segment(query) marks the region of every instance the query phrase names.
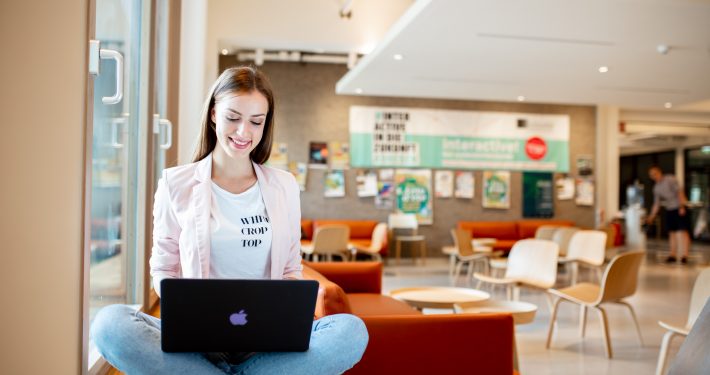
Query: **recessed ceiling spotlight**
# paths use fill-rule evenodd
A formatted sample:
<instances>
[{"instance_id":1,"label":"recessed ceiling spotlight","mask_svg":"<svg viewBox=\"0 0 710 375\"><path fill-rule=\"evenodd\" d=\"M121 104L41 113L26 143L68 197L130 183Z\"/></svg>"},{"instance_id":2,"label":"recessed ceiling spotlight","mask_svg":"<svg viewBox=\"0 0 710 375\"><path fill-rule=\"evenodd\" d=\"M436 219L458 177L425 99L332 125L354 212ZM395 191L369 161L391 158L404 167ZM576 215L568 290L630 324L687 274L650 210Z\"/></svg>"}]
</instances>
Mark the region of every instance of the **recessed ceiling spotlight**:
<instances>
[{"instance_id":1,"label":"recessed ceiling spotlight","mask_svg":"<svg viewBox=\"0 0 710 375\"><path fill-rule=\"evenodd\" d=\"M403 55L399 54L394 54L393 56L394 60L398 60L398 61L403 59Z\"/></svg>"},{"instance_id":2,"label":"recessed ceiling spotlight","mask_svg":"<svg viewBox=\"0 0 710 375\"><path fill-rule=\"evenodd\" d=\"M519 95L521 96L517 96L517 101L521 102L525 101L526 97L525 99L525 96Z\"/></svg>"},{"instance_id":3,"label":"recessed ceiling spotlight","mask_svg":"<svg viewBox=\"0 0 710 375\"><path fill-rule=\"evenodd\" d=\"M222 55L228 55L229 53L230 52L226 49L222 49L221 52Z\"/></svg>"},{"instance_id":4,"label":"recessed ceiling spotlight","mask_svg":"<svg viewBox=\"0 0 710 375\"><path fill-rule=\"evenodd\" d=\"M607 73L609 70L610 69L606 66L600 66L598 69L599 72L602 73Z\"/></svg>"},{"instance_id":5,"label":"recessed ceiling spotlight","mask_svg":"<svg viewBox=\"0 0 710 375\"><path fill-rule=\"evenodd\" d=\"M363 92L364 91L360 88L356 88L355 91L356 94L362 94Z\"/></svg>"},{"instance_id":6,"label":"recessed ceiling spotlight","mask_svg":"<svg viewBox=\"0 0 710 375\"><path fill-rule=\"evenodd\" d=\"M668 109L672 108L672 103L670 102L666 102L664 105L664 107Z\"/></svg>"}]
</instances>

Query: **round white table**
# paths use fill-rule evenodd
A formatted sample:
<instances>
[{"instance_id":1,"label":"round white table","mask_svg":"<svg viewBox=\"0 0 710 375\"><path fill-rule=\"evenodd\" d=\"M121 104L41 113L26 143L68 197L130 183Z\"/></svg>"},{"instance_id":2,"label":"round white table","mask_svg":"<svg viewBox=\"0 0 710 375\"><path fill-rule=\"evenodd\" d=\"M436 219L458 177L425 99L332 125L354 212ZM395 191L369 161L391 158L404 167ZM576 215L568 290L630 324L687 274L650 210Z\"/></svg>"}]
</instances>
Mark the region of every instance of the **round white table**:
<instances>
[{"instance_id":1,"label":"round white table","mask_svg":"<svg viewBox=\"0 0 710 375\"><path fill-rule=\"evenodd\" d=\"M454 309L454 305L489 300L490 294L486 292L469 288L447 287L410 287L393 290L389 294L395 298L403 301L420 310L425 308Z\"/></svg>"}]
</instances>

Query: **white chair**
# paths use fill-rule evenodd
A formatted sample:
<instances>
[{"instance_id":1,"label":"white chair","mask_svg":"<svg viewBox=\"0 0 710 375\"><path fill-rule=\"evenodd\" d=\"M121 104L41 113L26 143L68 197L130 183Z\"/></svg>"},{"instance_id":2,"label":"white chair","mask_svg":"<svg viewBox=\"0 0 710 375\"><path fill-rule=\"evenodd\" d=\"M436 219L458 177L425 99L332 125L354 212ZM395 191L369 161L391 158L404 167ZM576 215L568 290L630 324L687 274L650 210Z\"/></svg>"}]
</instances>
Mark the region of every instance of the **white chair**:
<instances>
[{"instance_id":1,"label":"white chair","mask_svg":"<svg viewBox=\"0 0 710 375\"><path fill-rule=\"evenodd\" d=\"M552 240L555 232L559 227L560 226L548 225L542 225L536 229L535 236L534 238L537 239Z\"/></svg>"},{"instance_id":2,"label":"white chair","mask_svg":"<svg viewBox=\"0 0 710 375\"><path fill-rule=\"evenodd\" d=\"M381 249L386 245L387 239L387 223L378 223L374 228L370 244L368 247L354 245L352 248L353 252L353 260L357 253L363 253L371 256L374 260L378 261L382 261L382 258L380 254Z\"/></svg>"},{"instance_id":3,"label":"white chair","mask_svg":"<svg viewBox=\"0 0 710 375\"><path fill-rule=\"evenodd\" d=\"M705 268L698 276L695 282L691 296L689 312L687 320L684 326L667 323L663 321L659 321L659 325L668 330L663 337L656 371L656 375L661 375L665 373L666 362L668 355L668 349L673 338L677 335L686 337L689 333L703 308L703 307L710 297L710 268Z\"/></svg>"},{"instance_id":4,"label":"white chair","mask_svg":"<svg viewBox=\"0 0 710 375\"><path fill-rule=\"evenodd\" d=\"M425 236L417 234L418 226L416 215L412 214L407 214L397 213L395 214L390 214L388 218L388 226L390 229L395 247L396 264L399 265L402 243L418 244L421 252L423 263L425 263L426 253L426 249ZM403 232L408 234L400 234Z\"/></svg>"},{"instance_id":5,"label":"white chair","mask_svg":"<svg viewBox=\"0 0 710 375\"><path fill-rule=\"evenodd\" d=\"M311 244L306 246L302 246L301 250L304 254L312 256L314 261L318 261L320 255L325 256L327 261L332 261L334 255L341 257L343 260L347 260L349 256L348 242L349 240L349 227L345 225L329 225L317 227L313 236L313 240Z\"/></svg>"},{"instance_id":6,"label":"white chair","mask_svg":"<svg viewBox=\"0 0 710 375\"><path fill-rule=\"evenodd\" d=\"M566 256L568 250L569 244L573 235L581 229L574 227L558 227L554 232L552 237L552 241L558 244L559 248L559 256L562 257Z\"/></svg>"},{"instance_id":7,"label":"white chair","mask_svg":"<svg viewBox=\"0 0 710 375\"><path fill-rule=\"evenodd\" d=\"M505 285L507 289L507 296L509 300L519 300L519 287L524 287L546 291L554 285L557 277L558 245L552 241L533 239L525 239L516 242L509 253L506 271L504 278L497 278L477 273L473 275L479 282L477 288L479 288L482 282L498 285ZM550 297L545 293L549 304L551 305Z\"/></svg>"},{"instance_id":8,"label":"white chair","mask_svg":"<svg viewBox=\"0 0 710 375\"><path fill-rule=\"evenodd\" d=\"M582 307L580 319L580 336L583 337L586 324L586 309L590 307L595 308L599 312L607 357L612 359L612 351L607 318L605 310L600 305L604 303L614 303L626 306L629 310L636 326L639 342L643 345L641 331L632 306L622 299L631 296L635 293L637 286L639 269L645 253L641 251L624 253L617 256L607 266L600 285L588 283L582 283L558 290L550 289L550 293L558 297L553 307L547 339L546 348L550 348L559 305L563 300L578 304Z\"/></svg>"},{"instance_id":9,"label":"white chair","mask_svg":"<svg viewBox=\"0 0 710 375\"><path fill-rule=\"evenodd\" d=\"M602 266L605 260L607 235L604 231L590 230L581 230L575 232L570 239L566 256L560 258L558 262L571 266L571 285L577 284L579 269L580 265L591 267L597 270L598 281L601 281L602 271Z\"/></svg>"},{"instance_id":10,"label":"white chair","mask_svg":"<svg viewBox=\"0 0 710 375\"><path fill-rule=\"evenodd\" d=\"M455 285L460 275L461 269L465 263L467 266L467 274L466 283L468 284L470 281L475 262L482 261L485 267L487 264L488 253L484 252L476 252L473 247L472 242L472 237L470 231L463 229L452 229L451 232L457 252L456 253L456 264L454 273L451 279L452 284Z\"/></svg>"}]
</instances>

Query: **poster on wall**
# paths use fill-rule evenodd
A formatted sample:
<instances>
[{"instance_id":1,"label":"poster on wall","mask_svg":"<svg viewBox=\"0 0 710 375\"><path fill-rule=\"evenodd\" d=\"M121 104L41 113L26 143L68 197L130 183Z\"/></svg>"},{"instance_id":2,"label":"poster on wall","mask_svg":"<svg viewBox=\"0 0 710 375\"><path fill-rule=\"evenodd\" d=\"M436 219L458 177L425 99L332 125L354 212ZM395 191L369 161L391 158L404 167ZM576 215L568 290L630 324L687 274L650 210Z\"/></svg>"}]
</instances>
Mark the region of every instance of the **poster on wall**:
<instances>
[{"instance_id":1,"label":"poster on wall","mask_svg":"<svg viewBox=\"0 0 710 375\"><path fill-rule=\"evenodd\" d=\"M289 165L289 170L295 177L301 191L305 191L306 189L307 173L308 171L306 163L292 162Z\"/></svg>"},{"instance_id":2,"label":"poster on wall","mask_svg":"<svg viewBox=\"0 0 710 375\"><path fill-rule=\"evenodd\" d=\"M576 162L577 171L578 175L583 176L591 176L593 173L593 159L591 155L578 155Z\"/></svg>"},{"instance_id":3,"label":"poster on wall","mask_svg":"<svg viewBox=\"0 0 710 375\"><path fill-rule=\"evenodd\" d=\"M454 184L454 175L453 171L444 171L440 170L435 172L435 197L440 198L450 198L453 196Z\"/></svg>"},{"instance_id":4,"label":"poster on wall","mask_svg":"<svg viewBox=\"0 0 710 375\"><path fill-rule=\"evenodd\" d=\"M573 178L569 177L561 177L556 180L556 184L557 200L570 200L574 199L575 191L575 182Z\"/></svg>"},{"instance_id":5,"label":"poster on wall","mask_svg":"<svg viewBox=\"0 0 710 375\"><path fill-rule=\"evenodd\" d=\"M483 191L482 204L484 208L506 209L510 209L510 172L506 171L483 171Z\"/></svg>"},{"instance_id":6,"label":"poster on wall","mask_svg":"<svg viewBox=\"0 0 710 375\"><path fill-rule=\"evenodd\" d=\"M378 186L377 175L375 171L371 170L358 170L356 178L357 187L357 191L358 197L375 197L378 193Z\"/></svg>"},{"instance_id":7,"label":"poster on wall","mask_svg":"<svg viewBox=\"0 0 710 375\"><path fill-rule=\"evenodd\" d=\"M394 188L394 169L382 169L378 171L379 177L377 184L377 194L375 198L375 206L377 209L388 210L392 210L394 206L394 197L395 193Z\"/></svg>"},{"instance_id":8,"label":"poster on wall","mask_svg":"<svg viewBox=\"0 0 710 375\"><path fill-rule=\"evenodd\" d=\"M594 185L592 180L588 178L576 178L576 196L575 203L580 206L594 206Z\"/></svg>"},{"instance_id":9,"label":"poster on wall","mask_svg":"<svg viewBox=\"0 0 710 375\"><path fill-rule=\"evenodd\" d=\"M343 170L331 170L325 173L324 192L324 196L329 198L332 197L345 197L345 179Z\"/></svg>"},{"instance_id":10,"label":"poster on wall","mask_svg":"<svg viewBox=\"0 0 710 375\"><path fill-rule=\"evenodd\" d=\"M566 115L555 115L430 109L397 107L350 106L350 134L351 166L363 168L392 167L478 170L483 169L565 172L569 171L569 130L570 118Z\"/></svg>"},{"instance_id":11,"label":"poster on wall","mask_svg":"<svg viewBox=\"0 0 710 375\"><path fill-rule=\"evenodd\" d=\"M395 173L396 209L398 213L402 213L415 214L419 225L428 225L433 223L432 193L431 180L431 170L398 169Z\"/></svg>"},{"instance_id":12,"label":"poster on wall","mask_svg":"<svg viewBox=\"0 0 710 375\"><path fill-rule=\"evenodd\" d=\"M266 164L272 167L284 170L288 170L289 167L288 162L288 156L287 152L288 150L287 143L275 143L272 148L270 156Z\"/></svg>"},{"instance_id":13,"label":"poster on wall","mask_svg":"<svg viewBox=\"0 0 710 375\"><path fill-rule=\"evenodd\" d=\"M522 177L522 193L523 218L550 218L554 216L553 174L548 172L523 172Z\"/></svg>"},{"instance_id":14,"label":"poster on wall","mask_svg":"<svg viewBox=\"0 0 710 375\"><path fill-rule=\"evenodd\" d=\"M324 169L327 168L328 162L328 152L327 143L323 142L310 142L309 147L309 167L314 168L320 168Z\"/></svg>"},{"instance_id":15,"label":"poster on wall","mask_svg":"<svg viewBox=\"0 0 710 375\"><path fill-rule=\"evenodd\" d=\"M474 198L474 188L475 184L473 172L457 171L455 175L455 191L454 195L456 198L469 199Z\"/></svg>"},{"instance_id":16,"label":"poster on wall","mask_svg":"<svg viewBox=\"0 0 710 375\"><path fill-rule=\"evenodd\" d=\"M348 143L340 142L330 142L328 146L328 156L330 163L330 168L335 169L348 169L350 164L350 160L349 147Z\"/></svg>"}]
</instances>

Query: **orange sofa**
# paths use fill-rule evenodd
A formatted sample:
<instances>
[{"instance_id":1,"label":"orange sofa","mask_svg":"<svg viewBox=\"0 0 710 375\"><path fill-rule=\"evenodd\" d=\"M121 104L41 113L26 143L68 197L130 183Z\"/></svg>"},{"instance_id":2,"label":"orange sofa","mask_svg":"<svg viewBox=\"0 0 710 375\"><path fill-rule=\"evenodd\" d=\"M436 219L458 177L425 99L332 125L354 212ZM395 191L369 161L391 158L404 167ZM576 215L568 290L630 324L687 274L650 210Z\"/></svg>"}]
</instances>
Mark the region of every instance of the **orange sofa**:
<instances>
[{"instance_id":1,"label":"orange sofa","mask_svg":"<svg viewBox=\"0 0 710 375\"><path fill-rule=\"evenodd\" d=\"M312 240L314 232L319 226L336 225L347 225L350 229L350 243L354 245L365 247L369 247L371 242L373 231L378 222L374 220L356 220L334 219L315 219L317 220L301 219L302 236L301 241L302 245L310 244ZM387 253L387 243L384 243L380 250L380 255L385 256Z\"/></svg>"},{"instance_id":2,"label":"orange sofa","mask_svg":"<svg viewBox=\"0 0 710 375\"><path fill-rule=\"evenodd\" d=\"M494 250L500 250L504 252L509 252L515 242L521 239L529 238L533 238L538 227L545 225L566 226L575 226L574 222L566 220L539 219L541 220L528 220L491 222L485 221L459 221L457 225L459 229L464 229L470 231L473 238L495 238Z\"/></svg>"},{"instance_id":3,"label":"orange sofa","mask_svg":"<svg viewBox=\"0 0 710 375\"><path fill-rule=\"evenodd\" d=\"M315 279L325 288L325 314L351 313L362 318L369 332L369 343L362 359L348 374L459 374L465 373L496 374L513 374L513 319L509 314L448 314L424 315L403 302L381 294L382 266L380 262L325 262L321 263L304 263L304 278Z\"/></svg>"}]
</instances>

